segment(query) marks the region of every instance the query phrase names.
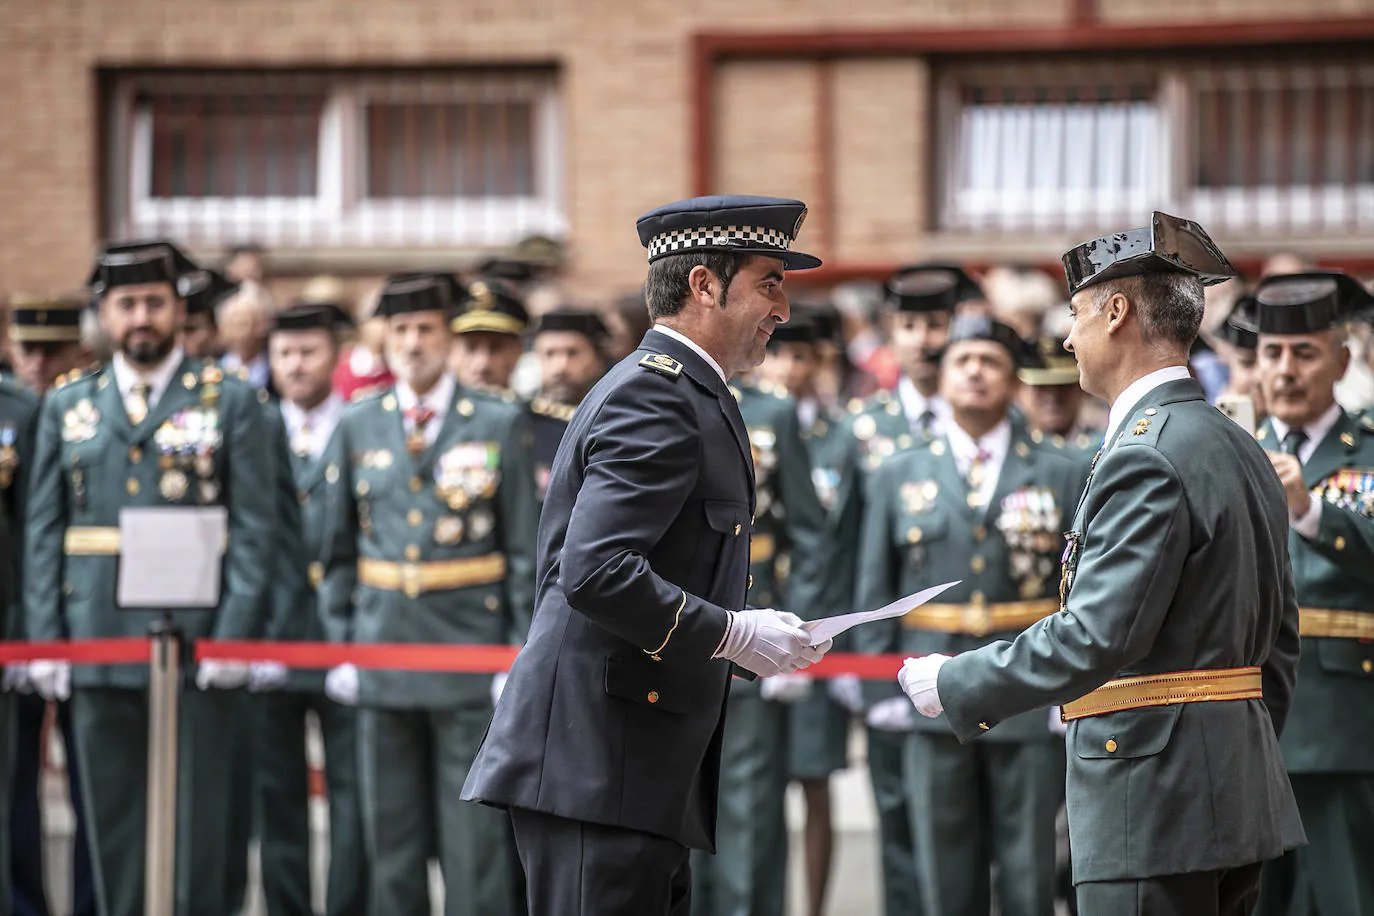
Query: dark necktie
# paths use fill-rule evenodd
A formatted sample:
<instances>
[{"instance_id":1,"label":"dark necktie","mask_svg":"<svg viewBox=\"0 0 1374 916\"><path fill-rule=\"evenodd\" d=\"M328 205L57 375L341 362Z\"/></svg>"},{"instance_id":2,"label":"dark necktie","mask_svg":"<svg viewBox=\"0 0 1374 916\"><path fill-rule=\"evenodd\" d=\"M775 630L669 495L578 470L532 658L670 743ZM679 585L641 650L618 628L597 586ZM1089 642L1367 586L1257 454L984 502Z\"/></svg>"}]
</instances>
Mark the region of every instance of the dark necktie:
<instances>
[{"instance_id":1,"label":"dark necktie","mask_svg":"<svg viewBox=\"0 0 1374 916\"><path fill-rule=\"evenodd\" d=\"M1304 430L1300 428L1293 428L1284 437L1281 444L1281 449L1284 453L1295 457L1299 457L1299 451L1308 438Z\"/></svg>"}]
</instances>

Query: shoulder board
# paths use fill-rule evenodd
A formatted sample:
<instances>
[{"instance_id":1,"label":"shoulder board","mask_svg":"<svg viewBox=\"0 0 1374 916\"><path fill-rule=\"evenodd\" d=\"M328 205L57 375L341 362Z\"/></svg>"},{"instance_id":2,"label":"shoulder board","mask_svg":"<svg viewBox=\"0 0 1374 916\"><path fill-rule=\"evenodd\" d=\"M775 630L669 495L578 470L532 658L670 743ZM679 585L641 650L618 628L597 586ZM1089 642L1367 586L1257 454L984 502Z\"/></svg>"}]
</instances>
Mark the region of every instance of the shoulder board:
<instances>
[{"instance_id":1,"label":"shoulder board","mask_svg":"<svg viewBox=\"0 0 1374 916\"><path fill-rule=\"evenodd\" d=\"M540 397L536 397L529 402L530 409L534 413L541 416L546 416L564 422L570 421L576 409L574 405L567 405Z\"/></svg>"},{"instance_id":2,"label":"shoulder board","mask_svg":"<svg viewBox=\"0 0 1374 916\"><path fill-rule=\"evenodd\" d=\"M87 377L93 377L101 371L102 367L97 364L81 368L74 369L60 376L55 380L53 388L56 390Z\"/></svg>"},{"instance_id":3,"label":"shoulder board","mask_svg":"<svg viewBox=\"0 0 1374 916\"><path fill-rule=\"evenodd\" d=\"M682 373L683 364L676 360L664 354L648 354L639 361L639 366L656 372L667 377L676 378Z\"/></svg>"},{"instance_id":4,"label":"shoulder board","mask_svg":"<svg viewBox=\"0 0 1374 916\"><path fill-rule=\"evenodd\" d=\"M1367 413L1360 417L1359 424L1364 432L1374 434L1374 417Z\"/></svg>"},{"instance_id":5,"label":"shoulder board","mask_svg":"<svg viewBox=\"0 0 1374 916\"><path fill-rule=\"evenodd\" d=\"M1131 418L1122 424L1117 437L1119 445L1157 445L1159 433L1167 421L1168 413L1166 409L1153 406L1147 406L1135 411Z\"/></svg>"},{"instance_id":6,"label":"shoulder board","mask_svg":"<svg viewBox=\"0 0 1374 916\"><path fill-rule=\"evenodd\" d=\"M353 392L349 399L350 402L358 402L367 398L378 395L388 386L378 385L361 386Z\"/></svg>"}]
</instances>

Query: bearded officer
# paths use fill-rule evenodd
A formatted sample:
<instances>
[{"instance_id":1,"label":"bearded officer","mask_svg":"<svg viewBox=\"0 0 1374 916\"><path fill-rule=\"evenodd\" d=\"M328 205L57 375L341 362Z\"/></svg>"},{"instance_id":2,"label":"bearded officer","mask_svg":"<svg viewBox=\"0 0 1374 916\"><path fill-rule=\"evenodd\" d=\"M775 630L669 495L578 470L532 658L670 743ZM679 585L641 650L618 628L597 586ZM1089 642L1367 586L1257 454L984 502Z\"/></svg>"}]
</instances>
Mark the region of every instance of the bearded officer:
<instances>
[{"instance_id":1,"label":"bearded officer","mask_svg":"<svg viewBox=\"0 0 1374 916\"><path fill-rule=\"evenodd\" d=\"M800 201L728 195L670 203L640 218L637 229L650 259L647 299L656 324L636 350L598 382L576 413L552 473L540 530L538 606L529 642L518 658L463 797L510 809L534 914L687 914L690 902L689 848L714 847L721 741L733 662L756 675L787 674L818 659L829 646L812 647L798 617L768 609L746 609L750 522L755 510L754 473L747 431L726 379L761 362L768 335L789 316L784 271L817 266L819 259L789 250L806 212Z\"/></svg>"},{"instance_id":2,"label":"bearded officer","mask_svg":"<svg viewBox=\"0 0 1374 916\"><path fill-rule=\"evenodd\" d=\"M1298 652L1297 609L1287 550L1288 501L1268 459L1253 438L1206 403L1200 386L1188 375L1187 356L1203 315L1203 286L1234 275L1229 263L1197 224L1155 212L1150 226L1091 241L1064 256L1074 322L1066 343L1078 360L1084 388L1111 404L1106 441L1070 524L1061 582L1061 610L1024 630L1020 636L952 657L937 653L906 661L899 678L918 711L931 718L942 712L963 743L1033 710L1064 703L1068 748L1067 805L1079 912L1085 915L1248 914L1258 893L1261 863L1303 842L1303 832L1277 745L1292 699Z\"/></svg>"},{"instance_id":3,"label":"bearded officer","mask_svg":"<svg viewBox=\"0 0 1374 916\"><path fill-rule=\"evenodd\" d=\"M539 394L526 404L534 445L534 464L539 499L542 504L555 456L574 411L607 368L606 349L609 342L609 332L596 312L563 307L549 312L540 318L533 335L532 351L537 362L540 376Z\"/></svg>"},{"instance_id":4,"label":"bearded officer","mask_svg":"<svg viewBox=\"0 0 1374 916\"><path fill-rule=\"evenodd\" d=\"M1261 913L1270 916L1374 913L1374 774L1374 748L1368 739L1374 720L1374 620L1370 598L1374 552L1374 423L1347 415L1335 400L1335 387L1350 362L1345 322L1374 303L1358 282L1334 271L1267 277L1256 290L1259 380L1271 418L1259 429L1259 441L1268 451L1287 495L1290 529L1288 541L1300 611L1301 662L1290 722L1282 737L1283 758L1311 844L1266 867Z\"/></svg>"},{"instance_id":5,"label":"bearded officer","mask_svg":"<svg viewBox=\"0 0 1374 916\"><path fill-rule=\"evenodd\" d=\"M388 322L388 363L399 379L395 386L347 405L327 455L325 482L335 482L327 530L324 601L333 624L350 642L503 645L522 643L532 609L534 539L537 514L527 430L514 403L459 386L445 368L452 344L451 315L469 299L462 287L448 274L391 274L383 288L379 310ZM365 824L373 868L372 912L403 915L430 913L427 860L437 847L448 916L497 916L511 911L508 830L500 813L463 804L458 795L492 712L494 685L491 675L342 669L331 672L331 696L357 700Z\"/></svg>"},{"instance_id":6,"label":"bearded officer","mask_svg":"<svg viewBox=\"0 0 1374 916\"><path fill-rule=\"evenodd\" d=\"M905 619L874 623L855 633L858 647L869 652L958 653L1011 637L1058 608L1057 588L1064 524L1082 488L1081 462L1046 441L1036 442L1022 419L1010 411L1019 386L1017 372L1039 362L1011 327L979 315L954 320L942 364L941 391L952 412L942 437L889 458L868 478L856 604L875 608L955 576L963 580L936 603L913 610ZM1055 817L1063 795L1064 743L1044 712L1030 712L1008 722L984 743L962 747L942 720L917 719L903 749L905 791L913 819L925 911L952 916L989 912L993 866L999 911L1010 916L1049 916L1054 910ZM890 702L908 702L896 691Z\"/></svg>"},{"instance_id":7,"label":"bearded officer","mask_svg":"<svg viewBox=\"0 0 1374 916\"><path fill-rule=\"evenodd\" d=\"M216 367L186 358L176 339L185 311L175 281L195 267L168 242L109 245L101 256L91 280L100 297L100 321L118 348L111 366L59 387L44 399L27 514L25 606L29 638L43 640L145 636L157 612L122 610L116 598L121 508L224 506L229 516L219 603L213 610L170 610L186 638L246 639L259 635L273 550L276 513L270 487L274 466L257 392ZM29 666L35 689L50 700L64 698L71 684L73 727L86 802L99 909L110 916L135 916L143 912L148 736L147 665L70 667L66 662L39 660ZM234 699L224 691L247 682L247 664L208 661L197 666L196 689L182 696L180 733L182 769L175 895L178 914L224 913L225 846L231 737L222 726Z\"/></svg>"}]
</instances>

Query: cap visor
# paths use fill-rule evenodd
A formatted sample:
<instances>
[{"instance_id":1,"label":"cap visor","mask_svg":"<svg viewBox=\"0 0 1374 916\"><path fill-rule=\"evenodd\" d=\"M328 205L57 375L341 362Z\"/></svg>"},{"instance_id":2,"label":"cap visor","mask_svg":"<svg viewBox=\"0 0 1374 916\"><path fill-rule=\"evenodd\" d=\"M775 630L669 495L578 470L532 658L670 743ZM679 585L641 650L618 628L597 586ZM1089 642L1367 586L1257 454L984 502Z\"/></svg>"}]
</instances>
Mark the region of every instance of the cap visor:
<instances>
[{"instance_id":1,"label":"cap visor","mask_svg":"<svg viewBox=\"0 0 1374 916\"><path fill-rule=\"evenodd\" d=\"M732 249L726 249L733 253L757 255L781 260L788 271L813 269L822 266L822 262L819 258L809 254L793 251L780 251L776 249Z\"/></svg>"}]
</instances>

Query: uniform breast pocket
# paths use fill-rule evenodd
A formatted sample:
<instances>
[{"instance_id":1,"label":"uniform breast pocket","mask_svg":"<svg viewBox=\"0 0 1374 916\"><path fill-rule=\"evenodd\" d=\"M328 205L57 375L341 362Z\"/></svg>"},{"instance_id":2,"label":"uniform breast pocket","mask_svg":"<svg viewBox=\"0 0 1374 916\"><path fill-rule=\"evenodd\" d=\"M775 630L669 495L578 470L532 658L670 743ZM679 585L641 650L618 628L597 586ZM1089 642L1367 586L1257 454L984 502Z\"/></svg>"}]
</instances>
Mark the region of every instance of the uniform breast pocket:
<instances>
[{"instance_id":1,"label":"uniform breast pocket","mask_svg":"<svg viewBox=\"0 0 1374 916\"><path fill-rule=\"evenodd\" d=\"M912 566L926 565L930 546L942 543L949 533L949 521L942 511L937 510L919 514L905 513L896 517L891 537L894 548L903 558L906 564Z\"/></svg>"},{"instance_id":2,"label":"uniform breast pocket","mask_svg":"<svg viewBox=\"0 0 1374 916\"><path fill-rule=\"evenodd\" d=\"M664 713L685 714L691 707L690 688L684 676L663 664L608 655L605 667L605 691L608 695Z\"/></svg>"},{"instance_id":3,"label":"uniform breast pocket","mask_svg":"<svg viewBox=\"0 0 1374 916\"><path fill-rule=\"evenodd\" d=\"M747 506L743 503L723 500L708 500L702 504L709 536L702 539L697 551L694 571L711 584L708 599L723 603L728 609L737 609L743 606L744 593L748 575L749 545L751 522Z\"/></svg>"},{"instance_id":4,"label":"uniform breast pocket","mask_svg":"<svg viewBox=\"0 0 1374 916\"><path fill-rule=\"evenodd\" d=\"M92 442L66 447L63 452L63 461L69 504L79 509L87 506L91 492L102 487L100 476L105 464L108 449L99 446Z\"/></svg>"},{"instance_id":5,"label":"uniform breast pocket","mask_svg":"<svg viewBox=\"0 0 1374 916\"><path fill-rule=\"evenodd\" d=\"M1076 720L1072 738L1075 755L1083 759L1132 759L1152 756L1160 753L1168 744L1182 709L1181 705L1167 706L1129 710Z\"/></svg>"}]
</instances>

